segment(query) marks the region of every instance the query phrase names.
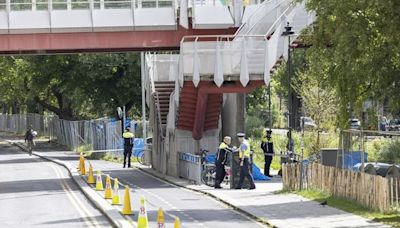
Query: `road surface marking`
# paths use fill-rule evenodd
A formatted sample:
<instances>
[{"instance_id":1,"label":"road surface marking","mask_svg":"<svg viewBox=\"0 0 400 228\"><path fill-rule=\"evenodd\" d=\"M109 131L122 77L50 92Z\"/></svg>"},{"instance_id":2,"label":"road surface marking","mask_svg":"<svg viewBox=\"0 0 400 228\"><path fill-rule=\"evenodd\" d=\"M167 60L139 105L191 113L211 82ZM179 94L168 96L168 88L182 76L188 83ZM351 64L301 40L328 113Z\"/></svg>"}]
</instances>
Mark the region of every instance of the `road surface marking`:
<instances>
[{"instance_id":1,"label":"road surface marking","mask_svg":"<svg viewBox=\"0 0 400 228\"><path fill-rule=\"evenodd\" d=\"M148 176L158 180L170 186L175 187L176 187L187 192L195 193L195 194L199 195L204 196L217 203L225 208L230 209L235 213L249 220L250 221L252 221L259 225L261 227L265 227L267 226L262 223L261 223L250 217L236 210L230 206L218 200L217 200L210 196L193 190L174 185L160 178L154 176L143 171L139 169L136 169L140 172Z\"/></svg>"},{"instance_id":2,"label":"road surface marking","mask_svg":"<svg viewBox=\"0 0 400 228\"><path fill-rule=\"evenodd\" d=\"M66 193L71 202L77 210L84 220L86 224L90 227L101 227L99 223L93 218L93 214L86 208L79 199L76 194L71 188L68 183L63 179L65 178L62 174L62 172L58 166L58 165L51 164L50 166L51 166L56 173L56 174L60 179L61 185Z\"/></svg>"}]
</instances>

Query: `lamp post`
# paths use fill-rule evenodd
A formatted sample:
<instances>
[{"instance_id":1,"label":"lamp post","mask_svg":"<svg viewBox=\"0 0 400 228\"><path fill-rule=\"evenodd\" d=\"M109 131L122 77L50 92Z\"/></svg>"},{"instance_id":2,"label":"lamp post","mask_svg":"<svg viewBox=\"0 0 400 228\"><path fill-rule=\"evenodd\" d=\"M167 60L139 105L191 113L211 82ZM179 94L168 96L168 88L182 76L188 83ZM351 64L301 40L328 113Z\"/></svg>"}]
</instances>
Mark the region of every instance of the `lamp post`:
<instances>
[{"instance_id":1,"label":"lamp post","mask_svg":"<svg viewBox=\"0 0 400 228\"><path fill-rule=\"evenodd\" d=\"M272 130L272 115L271 100L271 82L268 87L268 100L269 116L269 129Z\"/></svg>"},{"instance_id":2,"label":"lamp post","mask_svg":"<svg viewBox=\"0 0 400 228\"><path fill-rule=\"evenodd\" d=\"M300 122L301 120L301 132L302 130L301 139L301 150L300 167L300 182L299 187L300 192L302 190L303 182L303 163L304 147L304 127L305 129L304 123L305 125L304 117L301 117Z\"/></svg>"},{"instance_id":3,"label":"lamp post","mask_svg":"<svg viewBox=\"0 0 400 228\"><path fill-rule=\"evenodd\" d=\"M285 27L285 31L280 35L285 36L289 37L288 38L288 83L288 111L287 115L288 121L288 131L289 129L289 132L293 125L292 116L292 100L291 81L291 52L290 48L291 36L294 35L294 32L293 32L289 22L288 21L286 26ZM288 134L288 139L290 143L291 140L291 134Z\"/></svg>"}]
</instances>

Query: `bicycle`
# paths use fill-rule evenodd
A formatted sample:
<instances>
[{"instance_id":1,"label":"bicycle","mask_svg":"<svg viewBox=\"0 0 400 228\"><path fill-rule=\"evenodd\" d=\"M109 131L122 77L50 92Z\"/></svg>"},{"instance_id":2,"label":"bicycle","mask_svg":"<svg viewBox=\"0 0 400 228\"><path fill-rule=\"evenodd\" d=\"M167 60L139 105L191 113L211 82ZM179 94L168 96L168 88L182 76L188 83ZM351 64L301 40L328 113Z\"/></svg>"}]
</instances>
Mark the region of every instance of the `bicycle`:
<instances>
[{"instance_id":1,"label":"bicycle","mask_svg":"<svg viewBox=\"0 0 400 228\"><path fill-rule=\"evenodd\" d=\"M202 164L201 179L202 183L211 187L215 187L216 172L216 168L214 163L208 162L206 158L209 151L200 149L201 163ZM228 166L224 166L225 171L226 175L225 174L224 182L229 183L230 179L231 172L231 168Z\"/></svg>"},{"instance_id":2,"label":"bicycle","mask_svg":"<svg viewBox=\"0 0 400 228\"><path fill-rule=\"evenodd\" d=\"M133 153L133 157L136 158L137 161L142 165L146 164L145 163L144 157L145 153L145 149L141 149L142 148L138 149L134 149L135 152Z\"/></svg>"},{"instance_id":3,"label":"bicycle","mask_svg":"<svg viewBox=\"0 0 400 228\"><path fill-rule=\"evenodd\" d=\"M28 140L27 143L28 152L31 157L33 149L34 148L34 144L33 140Z\"/></svg>"}]
</instances>

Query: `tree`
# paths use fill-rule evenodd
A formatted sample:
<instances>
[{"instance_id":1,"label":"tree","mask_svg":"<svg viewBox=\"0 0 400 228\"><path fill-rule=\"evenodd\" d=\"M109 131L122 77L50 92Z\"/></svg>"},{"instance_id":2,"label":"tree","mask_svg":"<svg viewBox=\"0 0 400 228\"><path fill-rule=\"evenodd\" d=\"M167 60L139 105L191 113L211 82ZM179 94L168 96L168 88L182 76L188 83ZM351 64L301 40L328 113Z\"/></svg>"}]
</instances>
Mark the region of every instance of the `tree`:
<instances>
[{"instance_id":1,"label":"tree","mask_svg":"<svg viewBox=\"0 0 400 228\"><path fill-rule=\"evenodd\" d=\"M29 112L39 112L43 108L56 114L62 119L96 118L113 114L116 107L125 105L127 110L133 110L132 115L139 113L141 103L140 74L140 68L139 55L135 53L125 53L123 54L90 54L47 56L3 57L0 61L0 84L4 89L0 91L0 101L7 107L15 103Z\"/></svg>"},{"instance_id":2,"label":"tree","mask_svg":"<svg viewBox=\"0 0 400 228\"><path fill-rule=\"evenodd\" d=\"M342 0L309 0L307 4L309 9L315 11L318 17L312 31L312 46L308 52L308 59L311 64L308 70L314 74L328 75L327 80L329 86L335 90L339 104L339 125L345 128L348 124L348 118L354 113L360 115L364 101L371 98L377 101L383 101L387 96L391 98L390 107L397 112L400 108L400 96L398 92L400 88L400 42L398 38L400 34L400 2L396 0L381 1L377 0L356 0L352 1Z\"/></svg>"}]
</instances>

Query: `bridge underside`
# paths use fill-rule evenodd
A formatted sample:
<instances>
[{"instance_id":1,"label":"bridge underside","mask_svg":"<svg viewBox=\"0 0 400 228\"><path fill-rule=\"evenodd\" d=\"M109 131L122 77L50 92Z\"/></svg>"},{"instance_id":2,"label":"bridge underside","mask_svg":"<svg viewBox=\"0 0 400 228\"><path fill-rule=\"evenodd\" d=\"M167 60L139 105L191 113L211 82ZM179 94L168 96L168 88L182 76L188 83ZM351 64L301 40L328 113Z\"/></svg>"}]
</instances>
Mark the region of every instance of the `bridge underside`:
<instances>
[{"instance_id":1,"label":"bridge underside","mask_svg":"<svg viewBox=\"0 0 400 228\"><path fill-rule=\"evenodd\" d=\"M96 52L110 52L133 51L148 51L175 50L179 49L180 43L183 36L198 35L229 34L234 34L237 28L223 29L185 29L179 26L178 30L156 31L137 31L115 32L92 32L70 33L48 33L26 34L10 34L0 35L0 54L4 55L35 54L52 54L73 53Z\"/></svg>"}]
</instances>

